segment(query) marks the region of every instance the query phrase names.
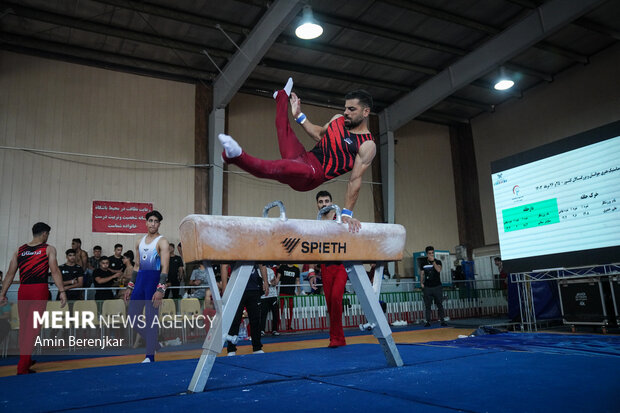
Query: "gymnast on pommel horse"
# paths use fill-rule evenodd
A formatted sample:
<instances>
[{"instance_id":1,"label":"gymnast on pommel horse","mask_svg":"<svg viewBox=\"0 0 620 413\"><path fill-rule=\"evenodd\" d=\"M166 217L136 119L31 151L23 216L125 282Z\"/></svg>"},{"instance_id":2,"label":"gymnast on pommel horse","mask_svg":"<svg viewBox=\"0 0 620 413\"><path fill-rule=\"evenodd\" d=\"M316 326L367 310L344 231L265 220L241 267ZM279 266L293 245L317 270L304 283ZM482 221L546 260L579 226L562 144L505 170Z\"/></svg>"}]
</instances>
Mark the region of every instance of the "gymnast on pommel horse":
<instances>
[{"instance_id":1,"label":"gymnast on pommel horse","mask_svg":"<svg viewBox=\"0 0 620 413\"><path fill-rule=\"evenodd\" d=\"M261 178L273 179L288 185L296 191L309 191L330 180L351 171L351 175L347 187L342 214L342 220L347 223L351 232L358 232L361 226L359 220L353 218L353 211L361 187L363 174L371 164L376 154L376 146L368 127L368 119L373 103L371 95L363 90L350 91L345 97L345 107L342 115L335 115L328 123L323 126L313 124L301 110L301 101L292 90L294 81L290 77L284 88L274 93L277 107L275 120L281 159L277 160L262 160L247 154L231 136L220 134L218 137L224 149L222 156L225 162L235 165L255 176ZM312 151L307 151L291 129L287 112L289 96L293 118L316 143Z\"/></svg>"},{"instance_id":2,"label":"gymnast on pommel horse","mask_svg":"<svg viewBox=\"0 0 620 413\"><path fill-rule=\"evenodd\" d=\"M203 351L188 388L189 392L203 392L216 357L221 351L226 341L236 341L228 333L253 267L255 263L280 262L305 263L340 262L344 264L350 280L367 319L367 323L359 327L372 332L382 347L389 366L402 366L403 362L396 346L387 320L379 304L378 298L384 263L402 259L405 240L405 229L400 225L367 223L356 233L351 233L342 221L339 207L336 221L287 219L283 205L277 200L281 212L279 218L267 218L267 212L271 205L265 208L263 218L227 216L189 215L181 223L180 232L185 262L202 261L206 269L216 309L216 318L208 332L203 347ZM237 262L222 298L219 294L211 264ZM362 263L376 263L374 282L372 286ZM346 247L319 251L303 245L326 245L335 242Z\"/></svg>"}]
</instances>

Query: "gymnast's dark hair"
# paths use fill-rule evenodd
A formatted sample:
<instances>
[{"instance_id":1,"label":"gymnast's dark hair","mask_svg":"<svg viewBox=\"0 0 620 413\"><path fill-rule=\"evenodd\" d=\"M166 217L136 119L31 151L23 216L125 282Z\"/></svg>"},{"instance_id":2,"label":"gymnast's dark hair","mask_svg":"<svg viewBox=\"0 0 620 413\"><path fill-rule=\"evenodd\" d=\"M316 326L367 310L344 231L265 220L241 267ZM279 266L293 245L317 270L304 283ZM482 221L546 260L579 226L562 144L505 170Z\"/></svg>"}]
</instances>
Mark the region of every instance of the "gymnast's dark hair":
<instances>
[{"instance_id":1,"label":"gymnast's dark hair","mask_svg":"<svg viewBox=\"0 0 620 413\"><path fill-rule=\"evenodd\" d=\"M362 89L358 89L350 92L345 95L345 100L358 99L361 105L370 108L372 111L373 105L373 99L371 95L367 91Z\"/></svg>"},{"instance_id":2,"label":"gymnast's dark hair","mask_svg":"<svg viewBox=\"0 0 620 413\"><path fill-rule=\"evenodd\" d=\"M42 222L37 222L39 223L34 224L32 228L32 232L33 236L37 236L45 232L49 232L52 228L50 226Z\"/></svg>"},{"instance_id":3,"label":"gymnast's dark hair","mask_svg":"<svg viewBox=\"0 0 620 413\"><path fill-rule=\"evenodd\" d=\"M318 203L318 199L321 197L325 197L326 196L330 198L331 201L333 199L331 194L327 191L323 190L321 191L319 191L316 196L316 200Z\"/></svg>"},{"instance_id":4,"label":"gymnast's dark hair","mask_svg":"<svg viewBox=\"0 0 620 413\"><path fill-rule=\"evenodd\" d=\"M163 220L163 216L156 210L153 210L146 214L145 219L148 220L151 216L155 216L160 222Z\"/></svg>"}]
</instances>

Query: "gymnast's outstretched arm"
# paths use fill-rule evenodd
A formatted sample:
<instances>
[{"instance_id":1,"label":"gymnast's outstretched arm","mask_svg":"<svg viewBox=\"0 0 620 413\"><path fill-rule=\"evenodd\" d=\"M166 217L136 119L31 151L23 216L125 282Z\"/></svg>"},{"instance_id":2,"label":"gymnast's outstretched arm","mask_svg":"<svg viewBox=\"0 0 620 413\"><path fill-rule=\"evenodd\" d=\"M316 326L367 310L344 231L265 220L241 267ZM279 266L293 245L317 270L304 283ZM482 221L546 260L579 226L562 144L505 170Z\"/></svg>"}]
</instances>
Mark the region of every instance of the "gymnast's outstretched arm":
<instances>
[{"instance_id":1,"label":"gymnast's outstretched arm","mask_svg":"<svg viewBox=\"0 0 620 413\"><path fill-rule=\"evenodd\" d=\"M327 130L329 123L343 115L337 114L326 124L322 126L317 125L313 124L306 116L306 119L301 125L304 130L311 138L317 142L324 136ZM296 119L300 116L301 112L301 101L295 93L291 93L290 101L292 116Z\"/></svg>"},{"instance_id":2,"label":"gymnast's outstretched arm","mask_svg":"<svg viewBox=\"0 0 620 413\"><path fill-rule=\"evenodd\" d=\"M369 140L363 143L360 147L358 151L347 187L347 190L345 196L345 208L352 211L356 203L361 187L363 174L371 164L376 154L376 146L374 142ZM357 219L347 217L343 215L343 221L349 225L349 232L358 232L361 227L360 223Z\"/></svg>"}]
</instances>

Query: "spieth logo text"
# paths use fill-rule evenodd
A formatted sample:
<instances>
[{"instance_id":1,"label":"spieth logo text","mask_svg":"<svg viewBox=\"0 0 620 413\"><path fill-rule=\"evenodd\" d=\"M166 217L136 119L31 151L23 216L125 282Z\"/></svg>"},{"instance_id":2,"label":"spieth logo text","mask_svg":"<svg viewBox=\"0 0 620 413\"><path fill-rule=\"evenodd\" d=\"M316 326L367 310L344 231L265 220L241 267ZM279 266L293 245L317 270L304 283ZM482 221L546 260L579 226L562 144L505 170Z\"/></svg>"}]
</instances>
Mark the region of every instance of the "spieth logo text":
<instances>
[{"instance_id":1,"label":"spieth logo text","mask_svg":"<svg viewBox=\"0 0 620 413\"><path fill-rule=\"evenodd\" d=\"M301 253L305 254L322 253L320 254L339 253L346 254L347 250L347 246L346 242L324 241L319 242L315 241L302 241L301 238L287 238L280 242L289 255L295 250L299 244Z\"/></svg>"}]
</instances>

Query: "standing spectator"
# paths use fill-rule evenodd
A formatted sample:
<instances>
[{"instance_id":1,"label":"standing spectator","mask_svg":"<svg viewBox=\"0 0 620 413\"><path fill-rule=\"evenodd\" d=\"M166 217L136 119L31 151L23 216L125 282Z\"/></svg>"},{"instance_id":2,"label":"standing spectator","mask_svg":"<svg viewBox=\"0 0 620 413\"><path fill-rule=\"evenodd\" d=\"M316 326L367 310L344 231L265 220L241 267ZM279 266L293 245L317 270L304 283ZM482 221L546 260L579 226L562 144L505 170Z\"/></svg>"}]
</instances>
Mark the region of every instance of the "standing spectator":
<instances>
[{"instance_id":1,"label":"standing spectator","mask_svg":"<svg viewBox=\"0 0 620 413\"><path fill-rule=\"evenodd\" d=\"M169 267L168 279L166 285L173 288L166 290L165 298L168 298L171 293L173 299L178 299L180 296L180 286L184 271L183 265L183 261L181 257L175 254L175 246L173 243L169 243L170 262Z\"/></svg>"},{"instance_id":2,"label":"standing spectator","mask_svg":"<svg viewBox=\"0 0 620 413\"><path fill-rule=\"evenodd\" d=\"M508 275L504 269L503 268L503 262L500 256L494 258L494 264L498 267L499 275L499 288L503 291L505 295L508 288L508 284L507 279L508 279Z\"/></svg>"},{"instance_id":3,"label":"standing spectator","mask_svg":"<svg viewBox=\"0 0 620 413\"><path fill-rule=\"evenodd\" d=\"M90 288L93 283L93 273L95 269L99 268L99 261L102 254L102 250L101 246L96 245L93 249L93 256L89 257L88 262L88 268L85 272L83 283L84 288ZM88 290L84 291L85 298L89 299L92 298L89 294Z\"/></svg>"},{"instance_id":4,"label":"standing spectator","mask_svg":"<svg viewBox=\"0 0 620 413\"><path fill-rule=\"evenodd\" d=\"M330 338L329 347L337 347L346 345L346 341L342 323L343 297L345 290L348 276L343 264L337 263L335 264L322 264L320 267L323 286L323 290L329 315L330 331ZM320 211L321 209L332 205L332 197L330 193L326 191L321 191L316 194L317 209ZM333 220L337 217L334 209L323 215L322 219L327 220Z\"/></svg>"},{"instance_id":5,"label":"standing spectator","mask_svg":"<svg viewBox=\"0 0 620 413\"><path fill-rule=\"evenodd\" d=\"M266 267L267 277L267 283L269 288L267 293L261 297L261 315L262 327L261 332L262 336L266 330L267 317L270 311L272 315L272 335L277 336L281 334L278 331L279 317L278 285L280 281L280 274L276 275L272 268Z\"/></svg>"},{"instance_id":6,"label":"standing spectator","mask_svg":"<svg viewBox=\"0 0 620 413\"><path fill-rule=\"evenodd\" d=\"M426 254L426 262L422 263L420 271L421 277L421 289L422 287L425 306L425 316L426 318L425 327L430 327L431 315L431 308L434 301L438 309L441 326L447 325L444 319L443 296L443 290L440 275L442 267L441 261L435 258L435 251L433 246L427 246L425 250Z\"/></svg>"},{"instance_id":7,"label":"standing spectator","mask_svg":"<svg viewBox=\"0 0 620 413\"><path fill-rule=\"evenodd\" d=\"M35 327L33 313L37 312L41 315L45 310L49 294L47 282L49 272L51 271L52 277L58 289L61 300L61 308L66 305L66 293L63 286L62 277L58 267L55 248L47 243L51 227L43 222L38 222L32 228L33 239L28 243L23 245L13 254L6 277L3 282L0 294L0 306L4 306L8 302L6 294L18 270L20 275L20 284L18 292L18 309L20 322L19 339L20 357L17 368L17 375L35 373L30 368L33 363L31 357L36 338L39 334L41 326Z\"/></svg>"},{"instance_id":8,"label":"standing spectator","mask_svg":"<svg viewBox=\"0 0 620 413\"><path fill-rule=\"evenodd\" d=\"M125 268L124 268L122 256L123 248L123 244L115 244L114 249L114 255L109 257L108 256L109 262L109 270L116 274L122 274Z\"/></svg>"},{"instance_id":9,"label":"standing spectator","mask_svg":"<svg viewBox=\"0 0 620 413\"><path fill-rule=\"evenodd\" d=\"M82 288L84 274L83 269L80 265L76 264L76 260L77 256L76 251L72 249L68 249L66 252L66 263L60 266L59 268L62 275L64 287L67 296L67 300L73 301L82 299L82 291L75 291L74 288ZM60 297L57 298L59 301Z\"/></svg>"},{"instance_id":10,"label":"standing spectator","mask_svg":"<svg viewBox=\"0 0 620 413\"><path fill-rule=\"evenodd\" d=\"M228 334L232 336L238 335L244 309L246 307L250 325L253 353L263 353L261 339L261 294L268 294L268 289L266 269L264 265L255 265L250 276ZM236 355L236 345L229 341L227 345L227 350L228 356L232 356ZM226 285L228 270L222 267L222 274L223 284Z\"/></svg>"},{"instance_id":11,"label":"standing spectator","mask_svg":"<svg viewBox=\"0 0 620 413\"><path fill-rule=\"evenodd\" d=\"M283 264L278 267L277 272L280 282L280 307L285 309L285 297L287 297L288 319L286 330L292 330L292 324L294 299L292 296L299 294L300 284L300 271L298 267L287 264Z\"/></svg>"},{"instance_id":12,"label":"standing spectator","mask_svg":"<svg viewBox=\"0 0 620 413\"><path fill-rule=\"evenodd\" d=\"M93 254L90 258L89 256L88 265L88 270L90 270L91 274L95 269L99 268L99 261L101 257L102 253L102 247L98 245L94 247L93 248Z\"/></svg>"},{"instance_id":13,"label":"standing spectator","mask_svg":"<svg viewBox=\"0 0 620 413\"><path fill-rule=\"evenodd\" d=\"M73 238L72 240L71 249L75 250L76 256L76 264L80 266L84 271L88 266L88 255L81 247L82 243L80 238Z\"/></svg>"},{"instance_id":14,"label":"standing spectator","mask_svg":"<svg viewBox=\"0 0 620 413\"><path fill-rule=\"evenodd\" d=\"M122 273L113 273L109 268L110 261L108 257L102 256L99 261L99 268L95 270L93 274L95 288L110 287L114 287L114 281L121 277ZM106 290L97 290L95 294L95 300L104 300L113 299L114 295L112 289Z\"/></svg>"},{"instance_id":15,"label":"standing spectator","mask_svg":"<svg viewBox=\"0 0 620 413\"><path fill-rule=\"evenodd\" d=\"M192 290L192 297L200 299L205 299L206 293L206 288L203 287L208 284L208 276L207 271L203 264L200 264L199 267L194 270L191 275L189 283L192 286L201 286L204 288L197 288Z\"/></svg>"}]
</instances>

